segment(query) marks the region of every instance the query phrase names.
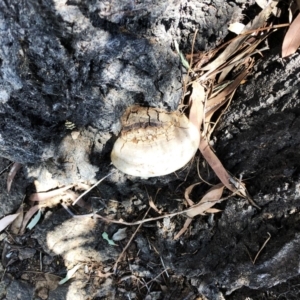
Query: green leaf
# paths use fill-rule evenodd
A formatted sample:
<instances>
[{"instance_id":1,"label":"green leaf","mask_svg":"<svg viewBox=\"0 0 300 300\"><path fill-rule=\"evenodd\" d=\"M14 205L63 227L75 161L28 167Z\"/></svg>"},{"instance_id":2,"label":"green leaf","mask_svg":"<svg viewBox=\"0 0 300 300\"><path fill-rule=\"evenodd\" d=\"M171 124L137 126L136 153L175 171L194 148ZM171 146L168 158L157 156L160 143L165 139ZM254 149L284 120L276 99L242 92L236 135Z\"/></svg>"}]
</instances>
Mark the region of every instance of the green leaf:
<instances>
[{"instance_id":1,"label":"green leaf","mask_svg":"<svg viewBox=\"0 0 300 300\"><path fill-rule=\"evenodd\" d=\"M27 226L28 229L30 230L35 227L39 220L40 220L42 214L40 209L32 219L28 225Z\"/></svg>"},{"instance_id":2,"label":"green leaf","mask_svg":"<svg viewBox=\"0 0 300 300\"><path fill-rule=\"evenodd\" d=\"M174 45L176 50L180 57L182 65L188 70L190 67L190 66L188 62L185 58L181 51L180 52L178 44L176 40L174 40Z\"/></svg>"},{"instance_id":3,"label":"green leaf","mask_svg":"<svg viewBox=\"0 0 300 300\"><path fill-rule=\"evenodd\" d=\"M116 245L112 239L111 241L108 237L108 234L105 232L104 231L102 235L103 239L108 240L106 241L110 244L108 245L112 245L115 246Z\"/></svg>"}]
</instances>

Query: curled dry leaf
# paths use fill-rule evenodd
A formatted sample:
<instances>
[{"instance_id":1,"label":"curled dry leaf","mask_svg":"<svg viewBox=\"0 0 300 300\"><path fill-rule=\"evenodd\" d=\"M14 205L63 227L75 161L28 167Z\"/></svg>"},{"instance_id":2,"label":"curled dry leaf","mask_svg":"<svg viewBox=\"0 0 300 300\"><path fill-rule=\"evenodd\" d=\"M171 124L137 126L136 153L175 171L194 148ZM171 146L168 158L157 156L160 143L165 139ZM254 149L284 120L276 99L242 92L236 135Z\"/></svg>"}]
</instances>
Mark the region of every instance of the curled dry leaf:
<instances>
[{"instance_id":1,"label":"curled dry leaf","mask_svg":"<svg viewBox=\"0 0 300 300\"><path fill-rule=\"evenodd\" d=\"M193 188L198 185L202 183L200 182L196 183L192 185L191 185L187 188L186 189L184 195L185 199L187 202L189 206L195 205L194 204L194 203L190 198L190 196L189 198L191 191L192 193Z\"/></svg>"},{"instance_id":2,"label":"curled dry leaf","mask_svg":"<svg viewBox=\"0 0 300 300\"><path fill-rule=\"evenodd\" d=\"M180 231L175 235L174 239L177 239L186 232L191 222L193 217L200 214L209 213L214 213L219 212L219 210L210 208L213 206L213 205L221 201L222 194L224 189L224 185L223 184L220 184L213 186L203 197L198 204L195 205L191 207L191 208L186 214L188 217L184 224L184 225ZM193 187L197 185L198 184L194 184L189 187L189 192L191 191ZM187 199L187 192L186 190L185 196Z\"/></svg>"},{"instance_id":3,"label":"curled dry leaf","mask_svg":"<svg viewBox=\"0 0 300 300\"><path fill-rule=\"evenodd\" d=\"M203 196L203 197L200 202L192 207L192 209L187 212L188 217L192 218L197 215L202 214L203 214L214 205L220 201L224 189L224 185L223 184L219 184L214 186Z\"/></svg>"},{"instance_id":4,"label":"curled dry leaf","mask_svg":"<svg viewBox=\"0 0 300 300\"><path fill-rule=\"evenodd\" d=\"M7 191L10 192L11 186L14 178L19 169L22 167L22 164L15 162L11 168L8 175L7 180Z\"/></svg>"},{"instance_id":5,"label":"curled dry leaf","mask_svg":"<svg viewBox=\"0 0 300 300\"><path fill-rule=\"evenodd\" d=\"M155 204L154 203L152 198L150 196L149 205L152 209L154 209L157 213L161 214L162 212L162 210L159 210Z\"/></svg>"},{"instance_id":6,"label":"curled dry leaf","mask_svg":"<svg viewBox=\"0 0 300 300\"><path fill-rule=\"evenodd\" d=\"M300 29L300 14L298 14L298 15L292 23L289 28L284 38L283 44L282 47L282 57L284 58L296 52L300 45L300 33L299 35Z\"/></svg>"},{"instance_id":7,"label":"curled dry leaf","mask_svg":"<svg viewBox=\"0 0 300 300\"><path fill-rule=\"evenodd\" d=\"M174 240L178 239L181 236L186 232L189 226L192 221L192 219L191 218L187 218L184 224L184 225L178 233L174 236Z\"/></svg>"}]
</instances>

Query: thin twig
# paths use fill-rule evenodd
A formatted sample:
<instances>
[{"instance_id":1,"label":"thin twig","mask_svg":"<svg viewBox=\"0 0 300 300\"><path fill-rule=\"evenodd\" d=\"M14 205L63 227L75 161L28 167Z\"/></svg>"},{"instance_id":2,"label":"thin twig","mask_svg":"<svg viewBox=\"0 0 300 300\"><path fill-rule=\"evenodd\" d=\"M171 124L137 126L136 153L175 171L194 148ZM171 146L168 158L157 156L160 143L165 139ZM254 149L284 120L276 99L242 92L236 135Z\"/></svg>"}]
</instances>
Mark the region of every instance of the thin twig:
<instances>
[{"instance_id":1,"label":"thin twig","mask_svg":"<svg viewBox=\"0 0 300 300\"><path fill-rule=\"evenodd\" d=\"M270 240L271 236L269 232L267 232L268 236L268 237L258 252L255 257L253 261L252 260L253 265L254 265L258 257L261 252L265 247L269 240Z\"/></svg>"},{"instance_id":2,"label":"thin twig","mask_svg":"<svg viewBox=\"0 0 300 300\"><path fill-rule=\"evenodd\" d=\"M107 175L94 184L93 186L82 194L74 201L72 205L74 205L85 195L89 192L100 183L105 179L117 171L113 171L111 172Z\"/></svg>"},{"instance_id":3,"label":"thin twig","mask_svg":"<svg viewBox=\"0 0 300 300\"><path fill-rule=\"evenodd\" d=\"M161 272L155 277L149 281L147 282L142 286L139 288L141 289L145 287L150 283L154 281L159 277L165 272L167 272L167 270L165 269Z\"/></svg>"},{"instance_id":4,"label":"thin twig","mask_svg":"<svg viewBox=\"0 0 300 300\"><path fill-rule=\"evenodd\" d=\"M192 67L193 61L193 56L194 48L195 40L197 35L198 29L196 29L194 35L192 43L192 48L191 57L189 65L190 66L188 71L188 75L189 74Z\"/></svg>"},{"instance_id":5,"label":"thin twig","mask_svg":"<svg viewBox=\"0 0 300 300\"><path fill-rule=\"evenodd\" d=\"M135 222L130 222L113 220L109 218L93 213L82 215L74 215L74 218L90 218L92 217L100 219L108 223L121 224L119 225L133 226L162 219L166 218L167 217L173 217L179 215L185 214L194 209L195 206L199 205L199 203L198 203L193 206L185 210L178 212L167 214L161 216L145 219L140 220ZM237 189L235 192L228 196L217 200L211 200L206 202L200 203L204 204L208 202L211 203L215 202L213 203L215 204L228 199L236 195L239 195L239 191Z\"/></svg>"},{"instance_id":6,"label":"thin twig","mask_svg":"<svg viewBox=\"0 0 300 300\"><path fill-rule=\"evenodd\" d=\"M168 273L165 265L163 260L161 256L160 257L160 258L162 265L164 268L164 269L166 272L167 277L169 278L169 274Z\"/></svg>"},{"instance_id":7,"label":"thin twig","mask_svg":"<svg viewBox=\"0 0 300 300\"><path fill-rule=\"evenodd\" d=\"M11 163L1 171L0 170L0 175L1 175L9 169L14 163L13 162Z\"/></svg>"},{"instance_id":8,"label":"thin twig","mask_svg":"<svg viewBox=\"0 0 300 300\"><path fill-rule=\"evenodd\" d=\"M119 261L120 261L123 256L125 252L128 248L132 241L135 236L140 228L142 224L141 222L131 237L127 244L124 248L122 252L119 256L116 262L115 263L113 269L115 275L117 270L117 269ZM144 220L151 208L149 207L144 216L142 220Z\"/></svg>"}]
</instances>

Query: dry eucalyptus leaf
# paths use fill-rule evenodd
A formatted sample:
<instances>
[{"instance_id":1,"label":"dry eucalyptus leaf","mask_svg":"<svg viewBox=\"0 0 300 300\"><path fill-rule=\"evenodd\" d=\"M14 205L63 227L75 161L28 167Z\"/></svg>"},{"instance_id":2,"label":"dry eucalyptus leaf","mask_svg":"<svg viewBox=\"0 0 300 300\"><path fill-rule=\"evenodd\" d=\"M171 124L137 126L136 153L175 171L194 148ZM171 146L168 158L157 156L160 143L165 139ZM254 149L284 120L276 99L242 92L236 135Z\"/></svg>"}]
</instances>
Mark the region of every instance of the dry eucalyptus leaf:
<instances>
[{"instance_id":1,"label":"dry eucalyptus leaf","mask_svg":"<svg viewBox=\"0 0 300 300\"><path fill-rule=\"evenodd\" d=\"M201 182L199 182L194 184L193 184L186 188L184 195L186 201L188 202L189 206L195 205L194 204L194 203L189 197L190 194L195 186L201 184Z\"/></svg>"},{"instance_id":2,"label":"dry eucalyptus leaf","mask_svg":"<svg viewBox=\"0 0 300 300\"><path fill-rule=\"evenodd\" d=\"M282 47L282 57L284 58L296 52L300 45L300 33L299 35L300 29L300 14L298 14L298 15L292 23L289 28L284 38L283 44Z\"/></svg>"},{"instance_id":3,"label":"dry eucalyptus leaf","mask_svg":"<svg viewBox=\"0 0 300 300\"><path fill-rule=\"evenodd\" d=\"M162 210L159 210L155 204L154 203L152 198L150 198L149 202L149 206L154 209L157 213L161 214L162 212Z\"/></svg>"},{"instance_id":4,"label":"dry eucalyptus leaf","mask_svg":"<svg viewBox=\"0 0 300 300\"><path fill-rule=\"evenodd\" d=\"M2 231L9 225L18 217L20 213L15 213L17 214L12 214L5 217L0 220L0 232Z\"/></svg>"},{"instance_id":5,"label":"dry eucalyptus leaf","mask_svg":"<svg viewBox=\"0 0 300 300\"><path fill-rule=\"evenodd\" d=\"M213 170L220 180L228 189L232 191L233 189L229 180L231 177L226 170L216 155L211 149L206 138L202 138L200 144L199 149L205 159Z\"/></svg>"},{"instance_id":6,"label":"dry eucalyptus leaf","mask_svg":"<svg viewBox=\"0 0 300 300\"><path fill-rule=\"evenodd\" d=\"M213 113L221 106L219 105L223 105L226 100L226 99L231 93L235 91L235 90L240 84L243 79L247 76L249 71L248 68L244 70L234 79L234 80L230 85L226 86L226 88L216 96L212 98L208 99L205 109L205 113L206 123L208 122L207 118Z\"/></svg>"},{"instance_id":7,"label":"dry eucalyptus leaf","mask_svg":"<svg viewBox=\"0 0 300 300\"><path fill-rule=\"evenodd\" d=\"M199 203L193 206L191 210L187 212L188 217L192 218L197 215L202 214L203 214L214 205L220 201L224 189L224 185L223 184L219 184L217 185L212 187L203 197Z\"/></svg>"},{"instance_id":8,"label":"dry eucalyptus leaf","mask_svg":"<svg viewBox=\"0 0 300 300\"><path fill-rule=\"evenodd\" d=\"M191 218L187 218L184 224L184 225L180 231L175 235L174 240L178 239L179 237L185 233L189 226L192 221L192 219Z\"/></svg>"},{"instance_id":9,"label":"dry eucalyptus leaf","mask_svg":"<svg viewBox=\"0 0 300 300\"><path fill-rule=\"evenodd\" d=\"M208 78L210 74L226 62L229 57L233 55L248 38L248 35L244 34L235 38L217 58L207 65L202 68L203 71L209 71L204 74L200 77L202 81L203 80ZM247 33L247 31L258 29L264 26L265 23L269 17L277 3L276 1L271 1L271 3L266 7L250 22L246 25L244 29L241 33Z\"/></svg>"}]
</instances>

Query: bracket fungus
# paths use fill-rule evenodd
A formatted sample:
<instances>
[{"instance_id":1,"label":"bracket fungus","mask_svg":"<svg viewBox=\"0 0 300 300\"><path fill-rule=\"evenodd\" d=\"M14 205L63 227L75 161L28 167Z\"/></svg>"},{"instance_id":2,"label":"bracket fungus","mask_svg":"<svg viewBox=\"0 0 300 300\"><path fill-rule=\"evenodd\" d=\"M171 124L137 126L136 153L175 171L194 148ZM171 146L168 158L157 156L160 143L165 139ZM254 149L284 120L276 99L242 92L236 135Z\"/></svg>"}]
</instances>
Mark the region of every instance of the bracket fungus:
<instances>
[{"instance_id":1,"label":"bracket fungus","mask_svg":"<svg viewBox=\"0 0 300 300\"><path fill-rule=\"evenodd\" d=\"M168 112L162 109L134 105L128 107L121 118L122 129L119 137L114 144L111 155L111 159L114 166L123 172L130 175L144 177L144 178L167 175L181 168L189 162L196 152L198 148L200 140L200 131L184 114L178 111Z\"/></svg>"}]
</instances>

